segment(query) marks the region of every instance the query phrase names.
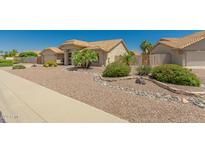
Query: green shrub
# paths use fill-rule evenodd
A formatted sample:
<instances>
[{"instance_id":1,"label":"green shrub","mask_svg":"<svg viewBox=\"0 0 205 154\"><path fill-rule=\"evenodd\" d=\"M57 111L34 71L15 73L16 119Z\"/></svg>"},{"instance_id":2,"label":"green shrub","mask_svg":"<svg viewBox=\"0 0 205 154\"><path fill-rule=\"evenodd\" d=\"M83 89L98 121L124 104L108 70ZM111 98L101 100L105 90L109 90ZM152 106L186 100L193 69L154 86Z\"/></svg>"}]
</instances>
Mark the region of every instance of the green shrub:
<instances>
[{"instance_id":1,"label":"green shrub","mask_svg":"<svg viewBox=\"0 0 205 154\"><path fill-rule=\"evenodd\" d=\"M105 70L103 72L103 77L119 77L128 76L131 70L131 68L127 65L123 63L115 62L110 64L105 68Z\"/></svg>"},{"instance_id":2,"label":"green shrub","mask_svg":"<svg viewBox=\"0 0 205 154\"><path fill-rule=\"evenodd\" d=\"M0 67L4 67L13 66L13 61L11 60L0 60Z\"/></svg>"},{"instance_id":3,"label":"green shrub","mask_svg":"<svg viewBox=\"0 0 205 154\"><path fill-rule=\"evenodd\" d=\"M23 51L25 52L21 52L19 55L19 57L37 57L37 53L30 51Z\"/></svg>"},{"instance_id":4,"label":"green shrub","mask_svg":"<svg viewBox=\"0 0 205 154\"><path fill-rule=\"evenodd\" d=\"M18 60L13 60L13 64L19 64L21 62Z\"/></svg>"},{"instance_id":5,"label":"green shrub","mask_svg":"<svg viewBox=\"0 0 205 154\"><path fill-rule=\"evenodd\" d=\"M115 62L119 62L127 64L127 65L136 64L137 61L135 56L134 53L128 52L129 53L125 53L124 55L118 57L117 61Z\"/></svg>"},{"instance_id":6,"label":"green shrub","mask_svg":"<svg viewBox=\"0 0 205 154\"><path fill-rule=\"evenodd\" d=\"M99 61L98 60L98 55L94 50L88 49L84 49L73 53L72 56L72 60L73 64L77 67L88 68L90 67L91 63Z\"/></svg>"},{"instance_id":7,"label":"green shrub","mask_svg":"<svg viewBox=\"0 0 205 154\"><path fill-rule=\"evenodd\" d=\"M27 68L23 65L15 65L14 64L13 69L24 69Z\"/></svg>"},{"instance_id":8,"label":"green shrub","mask_svg":"<svg viewBox=\"0 0 205 154\"><path fill-rule=\"evenodd\" d=\"M149 75L151 72L151 67L147 65L143 65L137 68L137 74L142 76L147 75Z\"/></svg>"},{"instance_id":9,"label":"green shrub","mask_svg":"<svg viewBox=\"0 0 205 154\"><path fill-rule=\"evenodd\" d=\"M56 62L52 61L48 61L42 66L47 67L57 67L57 66Z\"/></svg>"},{"instance_id":10,"label":"green shrub","mask_svg":"<svg viewBox=\"0 0 205 154\"><path fill-rule=\"evenodd\" d=\"M175 84L180 85L194 86L198 86L200 85L200 81L197 76L188 69L182 67L178 65L172 64L166 64L164 65L158 66L154 68L153 67L152 73L152 77L157 80L162 82Z\"/></svg>"}]
</instances>

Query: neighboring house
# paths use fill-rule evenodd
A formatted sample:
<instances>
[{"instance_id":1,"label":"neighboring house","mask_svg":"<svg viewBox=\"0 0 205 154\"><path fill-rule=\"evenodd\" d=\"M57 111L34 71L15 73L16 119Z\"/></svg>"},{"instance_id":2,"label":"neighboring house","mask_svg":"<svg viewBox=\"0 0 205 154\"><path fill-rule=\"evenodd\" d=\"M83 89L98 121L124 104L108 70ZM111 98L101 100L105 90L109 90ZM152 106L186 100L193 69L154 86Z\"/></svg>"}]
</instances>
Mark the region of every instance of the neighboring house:
<instances>
[{"instance_id":1,"label":"neighboring house","mask_svg":"<svg viewBox=\"0 0 205 154\"><path fill-rule=\"evenodd\" d=\"M150 58L150 62L151 66L156 66L162 64L177 64L182 66L186 66L190 67L195 66L199 67L201 66L205 66L205 31L200 31L202 32L197 32L187 36L180 38L164 38L160 39L158 43L152 48Z\"/></svg>"},{"instance_id":2,"label":"neighboring house","mask_svg":"<svg viewBox=\"0 0 205 154\"><path fill-rule=\"evenodd\" d=\"M40 56L41 54L41 63L45 63L49 61L53 61L59 64L63 64L64 60L64 51L61 50L61 49L54 47L51 47L47 48L41 51Z\"/></svg>"},{"instance_id":3,"label":"neighboring house","mask_svg":"<svg viewBox=\"0 0 205 154\"><path fill-rule=\"evenodd\" d=\"M59 49L63 50L64 54L64 65L71 65L72 63L72 59L71 59L73 52L75 52L84 49L92 49L97 52L98 56L98 61L93 65L101 66L106 65L115 61L117 57L118 57L128 52L128 50L125 44L122 39L119 39L115 40L108 40L92 42L88 42L77 40L71 40L65 41L61 46L60 44Z\"/></svg>"},{"instance_id":4,"label":"neighboring house","mask_svg":"<svg viewBox=\"0 0 205 154\"><path fill-rule=\"evenodd\" d=\"M4 59L4 53L0 53L0 59Z\"/></svg>"}]
</instances>

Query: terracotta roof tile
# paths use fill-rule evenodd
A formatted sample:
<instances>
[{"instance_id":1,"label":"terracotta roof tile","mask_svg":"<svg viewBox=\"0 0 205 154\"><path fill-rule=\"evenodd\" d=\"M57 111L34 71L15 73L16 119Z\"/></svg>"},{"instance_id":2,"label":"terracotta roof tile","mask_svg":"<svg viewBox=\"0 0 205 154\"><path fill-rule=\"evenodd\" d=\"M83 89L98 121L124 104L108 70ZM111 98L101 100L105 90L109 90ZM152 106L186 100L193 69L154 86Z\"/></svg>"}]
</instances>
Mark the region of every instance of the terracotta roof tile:
<instances>
[{"instance_id":1,"label":"terracotta roof tile","mask_svg":"<svg viewBox=\"0 0 205 154\"><path fill-rule=\"evenodd\" d=\"M164 38L160 39L160 41L158 43L164 44L171 47L179 49L182 49L195 43L205 38L205 31L200 31L202 32L197 32L190 35L184 36L186 37L178 38Z\"/></svg>"},{"instance_id":2,"label":"terracotta roof tile","mask_svg":"<svg viewBox=\"0 0 205 154\"><path fill-rule=\"evenodd\" d=\"M54 47L48 47L50 48L45 48L45 49L41 51L41 53L47 50L50 50L56 53L57 54L63 54L64 53L61 49Z\"/></svg>"},{"instance_id":3,"label":"terracotta roof tile","mask_svg":"<svg viewBox=\"0 0 205 154\"><path fill-rule=\"evenodd\" d=\"M108 52L117 45L121 42L122 42L122 39L116 39L114 40L106 40L102 41L88 42L77 40L69 40L64 42L59 48L63 47L67 45L72 45L76 46L83 47L91 49L100 49L104 51Z\"/></svg>"}]
</instances>

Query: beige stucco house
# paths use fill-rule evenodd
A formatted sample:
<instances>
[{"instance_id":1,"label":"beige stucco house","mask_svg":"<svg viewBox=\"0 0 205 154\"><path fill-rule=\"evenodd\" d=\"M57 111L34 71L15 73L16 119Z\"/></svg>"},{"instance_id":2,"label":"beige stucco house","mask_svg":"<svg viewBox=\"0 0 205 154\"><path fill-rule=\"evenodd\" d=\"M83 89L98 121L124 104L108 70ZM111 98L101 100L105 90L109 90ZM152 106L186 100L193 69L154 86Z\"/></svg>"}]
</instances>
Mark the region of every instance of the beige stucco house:
<instances>
[{"instance_id":1,"label":"beige stucco house","mask_svg":"<svg viewBox=\"0 0 205 154\"><path fill-rule=\"evenodd\" d=\"M98 62L94 63L93 65L101 66L106 65L113 62L120 56L128 52L128 50L123 40L122 39L118 39L114 40L108 40L92 42L87 42L79 40L70 40L66 41L61 45L58 48L64 52L64 65L71 65L72 63L71 57L74 52L84 49L92 49L97 52L98 56Z\"/></svg>"},{"instance_id":2,"label":"beige stucco house","mask_svg":"<svg viewBox=\"0 0 205 154\"><path fill-rule=\"evenodd\" d=\"M64 60L64 52L58 48L54 47L50 47L48 48L47 48L41 51L40 56L41 54L41 63L45 63L49 61L53 61L59 64L63 64Z\"/></svg>"},{"instance_id":3,"label":"beige stucco house","mask_svg":"<svg viewBox=\"0 0 205 154\"><path fill-rule=\"evenodd\" d=\"M176 64L187 67L204 67L205 65L205 31L200 31L202 32L197 32L187 36L180 38L163 38L159 40L156 45L152 48L150 56L150 65L152 66L156 66L162 64Z\"/></svg>"}]
</instances>

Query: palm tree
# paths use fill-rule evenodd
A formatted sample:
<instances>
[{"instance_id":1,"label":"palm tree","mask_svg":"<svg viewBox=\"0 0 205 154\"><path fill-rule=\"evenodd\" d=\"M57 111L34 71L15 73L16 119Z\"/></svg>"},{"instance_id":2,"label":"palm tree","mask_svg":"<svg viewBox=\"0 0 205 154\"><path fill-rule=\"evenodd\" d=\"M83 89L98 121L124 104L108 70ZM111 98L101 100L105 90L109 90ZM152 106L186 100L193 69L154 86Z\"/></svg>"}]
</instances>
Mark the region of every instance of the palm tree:
<instances>
[{"instance_id":1,"label":"palm tree","mask_svg":"<svg viewBox=\"0 0 205 154\"><path fill-rule=\"evenodd\" d=\"M145 65L149 65L150 64L149 60L150 62L149 57L150 51L152 47L152 44L146 40L144 40L140 45L141 50L142 48L142 63Z\"/></svg>"},{"instance_id":2,"label":"palm tree","mask_svg":"<svg viewBox=\"0 0 205 154\"><path fill-rule=\"evenodd\" d=\"M150 49L152 48L152 44L146 40L145 40L140 44L140 48L141 48L143 52L141 52L145 55L151 54L150 53Z\"/></svg>"},{"instance_id":3,"label":"palm tree","mask_svg":"<svg viewBox=\"0 0 205 154\"><path fill-rule=\"evenodd\" d=\"M120 57L119 61L128 65L132 64L130 63L135 63L136 60L134 54L135 53L129 52Z\"/></svg>"}]
</instances>

